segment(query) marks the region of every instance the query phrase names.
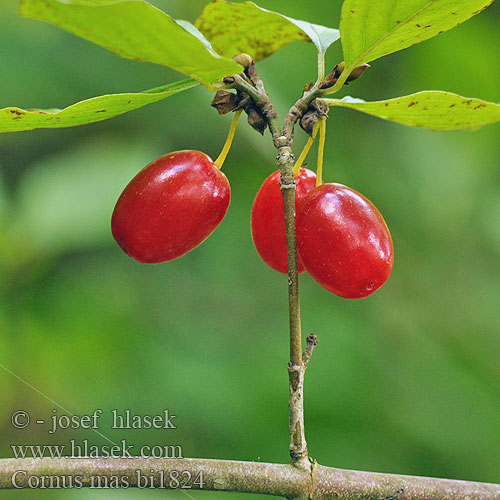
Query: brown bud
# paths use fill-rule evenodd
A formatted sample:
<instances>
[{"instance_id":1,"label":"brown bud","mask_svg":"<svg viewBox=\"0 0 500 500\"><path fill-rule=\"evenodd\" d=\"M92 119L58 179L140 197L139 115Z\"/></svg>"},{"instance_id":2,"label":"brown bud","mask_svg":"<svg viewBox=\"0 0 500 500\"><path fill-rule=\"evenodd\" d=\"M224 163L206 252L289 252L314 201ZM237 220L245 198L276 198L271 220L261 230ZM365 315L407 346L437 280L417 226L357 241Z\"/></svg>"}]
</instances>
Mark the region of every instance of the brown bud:
<instances>
[{"instance_id":1,"label":"brown bud","mask_svg":"<svg viewBox=\"0 0 500 500\"><path fill-rule=\"evenodd\" d=\"M322 117L327 116L328 112L328 106L325 102L320 99L315 99L310 105L307 112L304 114L300 120L300 126L308 135L312 137L314 128L317 123Z\"/></svg>"},{"instance_id":2,"label":"brown bud","mask_svg":"<svg viewBox=\"0 0 500 500\"><path fill-rule=\"evenodd\" d=\"M310 105L311 108L317 111L320 116L320 117L328 115L329 107L327 103L323 100L317 98L312 101Z\"/></svg>"},{"instance_id":3,"label":"brown bud","mask_svg":"<svg viewBox=\"0 0 500 500\"><path fill-rule=\"evenodd\" d=\"M335 73L335 69L334 71L330 72L321 83L319 87L321 89L325 89L330 88L337 82L338 78Z\"/></svg>"},{"instance_id":4,"label":"brown bud","mask_svg":"<svg viewBox=\"0 0 500 500\"><path fill-rule=\"evenodd\" d=\"M237 94L222 90L216 93L210 105L218 110L219 115L224 115L238 108L241 100L241 96Z\"/></svg>"},{"instance_id":5,"label":"brown bud","mask_svg":"<svg viewBox=\"0 0 500 500\"><path fill-rule=\"evenodd\" d=\"M315 126L319 119L318 114L314 111L308 111L301 117L300 122L300 126L308 135L312 137L313 133L314 126Z\"/></svg>"},{"instance_id":6,"label":"brown bud","mask_svg":"<svg viewBox=\"0 0 500 500\"><path fill-rule=\"evenodd\" d=\"M244 107L244 109L248 116L248 121L249 125L257 131L263 136L265 130L267 126L267 121L264 116L262 116L256 107L251 103Z\"/></svg>"},{"instance_id":7,"label":"brown bud","mask_svg":"<svg viewBox=\"0 0 500 500\"><path fill-rule=\"evenodd\" d=\"M347 83L354 81L362 76L366 69L370 67L370 65L368 64L364 64L355 68L351 73L347 79L346 82Z\"/></svg>"},{"instance_id":8,"label":"brown bud","mask_svg":"<svg viewBox=\"0 0 500 500\"><path fill-rule=\"evenodd\" d=\"M342 73L345 69L345 61L342 61L342 62L338 64L335 66L333 71L337 79L338 78L339 78Z\"/></svg>"},{"instance_id":9,"label":"brown bud","mask_svg":"<svg viewBox=\"0 0 500 500\"><path fill-rule=\"evenodd\" d=\"M341 63L337 64L334 68L325 78L321 83L319 89L325 89L333 87L344 70L345 68L345 63L343 60Z\"/></svg>"},{"instance_id":10,"label":"brown bud","mask_svg":"<svg viewBox=\"0 0 500 500\"><path fill-rule=\"evenodd\" d=\"M234 55L232 59L238 64L239 64L245 68L249 66L254 62L252 57L249 54L245 53L240 53L242 54Z\"/></svg>"},{"instance_id":11,"label":"brown bud","mask_svg":"<svg viewBox=\"0 0 500 500\"><path fill-rule=\"evenodd\" d=\"M345 63L343 60L341 63L337 64L334 68L331 73L328 74L320 85L319 89L325 89L330 88L336 83L340 76L345 70ZM367 68L370 67L368 64L364 64L355 68L347 78L345 84L346 85L362 76L362 75Z\"/></svg>"},{"instance_id":12,"label":"brown bud","mask_svg":"<svg viewBox=\"0 0 500 500\"><path fill-rule=\"evenodd\" d=\"M223 78L223 82L226 84L231 85L235 83L235 78L232 76L227 76Z\"/></svg>"}]
</instances>

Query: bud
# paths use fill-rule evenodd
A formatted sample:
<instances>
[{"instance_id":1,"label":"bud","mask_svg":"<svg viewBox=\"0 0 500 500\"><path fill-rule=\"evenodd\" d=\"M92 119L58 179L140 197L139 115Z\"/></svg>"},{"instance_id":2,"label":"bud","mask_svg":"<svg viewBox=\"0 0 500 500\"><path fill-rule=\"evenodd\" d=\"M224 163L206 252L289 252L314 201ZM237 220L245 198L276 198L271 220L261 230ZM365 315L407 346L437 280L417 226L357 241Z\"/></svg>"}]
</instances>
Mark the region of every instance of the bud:
<instances>
[{"instance_id":1,"label":"bud","mask_svg":"<svg viewBox=\"0 0 500 500\"><path fill-rule=\"evenodd\" d=\"M321 89L325 89L333 87L344 70L345 68L345 63L343 60L341 63L337 64L334 68L325 78L321 83L319 87Z\"/></svg>"},{"instance_id":2,"label":"bud","mask_svg":"<svg viewBox=\"0 0 500 500\"><path fill-rule=\"evenodd\" d=\"M342 73L345 69L345 61L340 62L342 63L337 64L334 68L333 73L335 74L336 78L339 78Z\"/></svg>"},{"instance_id":3,"label":"bud","mask_svg":"<svg viewBox=\"0 0 500 500\"><path fill-rule=\"evenodd\" d=\"M218 110L219 115L224 115L228 113L237 109L239 105L241 100L241 96L237 94L222 90L216 93L210 105Z\"/></svg>"},{"instance_id":4,"label":"bud","mask_svg":"<svg viewBox=\"0 0 500 500\"><path fill-rule=\"evenodd\" d=\"M300 120L300 126L308 135L312 137L314 128L317 123L322 117L327 116L329 108L325 102L320 99L315 99L310 105L307 112L304 114Z\"/></svg>"},{"instance_id":5,"label":"bud","mask_svg":"<svg viewBox=\"0 0 500 500\"><path fill-rule=\"evenodd\" d=\"M337 81L341 75L344 71L346 66L344 60L342 62L336 65L332 71L325 78L321 84L319 88L324 89L331 88ZM351 82L356 80L361 77L365 70L371 66L368 64L364 64L355 68L347 78L345 84L346 86Z\"/></svg>"},{"instance_id":6,"label":"bud","mask_svg":"<svg viewBox=\"0 0 500 500\"><path fill-rule=\"evenodd\" d=\"M254 103L249 103L244 109L248 116L248 121L249 125L257 131L262 135L263 135L266 128L268 124L266 119L258 110L253 104Z\"/></svg>"},{"instance_id":7,"label":"bud","mask_svg":"<svg viewBox=\"0 0 500 500\"><path fill-rule=\"evenodd\" d=\"M325 89L330 88L337 82L338 78L335 73L335 69L333 71L329 73L321 83L319 87L321 89Z\"/></svg>"},{"instance_id":8,"label":"bud","mask_svg":"<svg viewBox=\"0 0 500 500\"><path fill-rule=\"evenodd\" d=\"M232 59L238 64L239 64L245 68L246 68L251 65L254 61L252 57L249 54L245 53L240 53L242 54L234 55Z\"/></svg>"},{"instance_id":9,"label":"bud","mask_svg":"<svg viewBox=\"0 0 500 500\"><path fill-rule=\"evenodd\" d=\"M324 101L318 98L313 101L312 102L310 106L317 111L320 116L320 117L329 115L328 114L329 108L328 104Z\"/></svg>"},{"instance_id":10,"label":"bud","mask_svg":"<svg viewBox=\"0 0 500 500\"><path fill-rule=\"evenodd\" d=\"M315 111L308 111L301 117L300 122L300 126L308 135L312 137L314 127L318 121L320 119Z\"/></svg>"},{"instance_id":11,"label":"bud","mask_svg":"<svg viewBox=\"0 0 500 500\"><path fill-rule=\"evenodd\" d=\"M366 69L370 67L370 65L368 64L364 64L357 67L353 70L349 76L346 81L346 83L349 83L356 80L362 76Z\"/></svg>"}]
</instances>

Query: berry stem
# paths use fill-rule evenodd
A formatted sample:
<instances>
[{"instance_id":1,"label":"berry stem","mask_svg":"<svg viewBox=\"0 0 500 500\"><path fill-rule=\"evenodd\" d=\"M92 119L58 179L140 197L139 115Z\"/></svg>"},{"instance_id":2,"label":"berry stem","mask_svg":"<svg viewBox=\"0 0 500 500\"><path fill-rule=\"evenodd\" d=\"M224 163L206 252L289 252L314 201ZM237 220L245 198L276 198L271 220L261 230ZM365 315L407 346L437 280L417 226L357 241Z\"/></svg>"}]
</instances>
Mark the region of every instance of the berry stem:
<instances>
[{"instance_id":1,"label":"berry stem","mask_svg":"<svg viewBox=\"0 0 500 500\"><path fill-rule=\"evenodd\" d=\"M220 154L214 163L220 169L221 169L227 156L232 144L234 138L237 125L239 118L241 114L242 110L240 109L235 112L232 120L226 141Z\"/></svg>"},{"instance_id":2,"label":"berry stem","mask_svg":"<svg viewBox=\"0 0 500 500\"><path fill-rule=\"evenodd\" d=\"M319 186L323 184L323 170L324 150L326 135L326 117L322 117L319 121L319 127L320 133L318 150L317 169L317 177L316 186Z\"/></svg>"},{"instance_id":3,"label":"berry stem","mask_svg":"<svg viewBox=\"0 0 500 500\"><path fill-rule=\"evenodd\" d=\"M307 155L315 140L319 126L319 122L313 127L312 137L309 137L307 142L295 164L293 171L294 177L299 176L302 165Z\"/></svg>"}]
</instances>

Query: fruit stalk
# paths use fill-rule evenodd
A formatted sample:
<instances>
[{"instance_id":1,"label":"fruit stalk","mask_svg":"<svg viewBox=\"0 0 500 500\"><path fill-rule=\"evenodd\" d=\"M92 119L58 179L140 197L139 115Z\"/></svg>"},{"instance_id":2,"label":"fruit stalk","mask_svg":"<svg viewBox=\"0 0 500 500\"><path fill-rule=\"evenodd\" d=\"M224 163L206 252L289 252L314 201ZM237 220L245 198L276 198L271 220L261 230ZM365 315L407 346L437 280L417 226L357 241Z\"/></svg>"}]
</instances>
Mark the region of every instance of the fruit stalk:
<instances>
[{"instance_id":1,"label":"fruit stalk","mask_svg":"<svg viewBox=\"0 0 500 500\"><path fill-rule=\"evenodd\" d=\"M318 122L313 129L312 137L309 137L308 141L296 162L293 170L294 176L298 176L301 168L313 143L314 143L316 137L320 122Z\"/></svg>"},{"instance_id":2,"label":"fruit stalk","mask_svg":"<svg viewBox=\"0 0 500 500\"><path fill-rule=\"evenodd\" d=\"M240 116L242 112L241 108L240 110L235 111L230 127L226 141L220 154L214 163L219 169L221 169L228 154L232 144L234 138L237 125Z\"/></svg>"},{"instance_id":3,"label":"fruit stalk","mask_svg":"<svg viewBox=\"0 0 500 500\"><path fill-rule=\"evenodd\" d=\"M317 186L323 185L323 168L324 150L326 135L326 117L322 117L319 121L320 135L318 151L317 170Z\"/></svg>"}]
</instances>

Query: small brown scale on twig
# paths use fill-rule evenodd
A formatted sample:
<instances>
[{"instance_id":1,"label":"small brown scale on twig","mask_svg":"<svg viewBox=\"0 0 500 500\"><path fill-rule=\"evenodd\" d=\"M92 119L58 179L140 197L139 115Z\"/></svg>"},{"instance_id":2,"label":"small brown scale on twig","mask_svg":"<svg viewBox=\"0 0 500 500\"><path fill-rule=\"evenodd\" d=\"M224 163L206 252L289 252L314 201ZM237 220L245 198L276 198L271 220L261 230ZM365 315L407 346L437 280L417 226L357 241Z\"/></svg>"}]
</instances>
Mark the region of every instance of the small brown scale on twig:
<instances>
[{"instance_id":1,"label":"small brown scale on twig","mask_svg":"<svg viewBox=\"0 0 500 500\"><path fill-rule=\"evenodd\" d=\"M261 110L259 105L252 100L248 94L238 89L236 93L224 90L220 90L215 95L210 105L218 110L219 116L242 109L247 113L249 125L262 135L267 127L268 121ZM254 79L258 78L256 73L254 60L247 54L240 54L233 57L234 60L245 68L244 72L239 75L249 83L256 87ZM228 76L223 79L224 84L232 85L236 82L234 76Z\"/></svg>"}]
</instances>

